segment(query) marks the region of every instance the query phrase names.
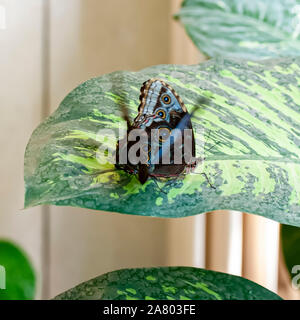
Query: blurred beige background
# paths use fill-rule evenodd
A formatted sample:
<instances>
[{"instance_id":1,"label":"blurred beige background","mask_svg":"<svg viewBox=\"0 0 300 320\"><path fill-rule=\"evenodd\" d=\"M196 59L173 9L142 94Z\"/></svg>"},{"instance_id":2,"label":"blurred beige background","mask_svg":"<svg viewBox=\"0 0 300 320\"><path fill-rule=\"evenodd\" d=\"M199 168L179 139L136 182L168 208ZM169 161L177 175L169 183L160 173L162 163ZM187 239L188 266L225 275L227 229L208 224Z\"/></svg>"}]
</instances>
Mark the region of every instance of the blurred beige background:
<instances>
[{"instance_id":1,"label":"blurred beige background","mask_svg":"<svg viewBox=\"0 0 300 320\"><path fill-rule=\"evenodd\" d=\"M0 104L1 110L0 125L1 167L0 238L8 238L20 244L27 252L32 260L39 277L37 298L50 298L79 283L106 272L125 267L139 267L171 265L193 265L244 276L278 292L278 257L279 251L278 224L272 221L235 212L220 212L177 220L139 217L65 207L39 207L22 211L24 190L23 179L23 158L26 145L33 130L48 114L56 109L66 94L82 82L92 77L118 70L137 70L151 65L167 63L197 63L206 59L194 47L179 23L172 20L172 14L179 8L179 0L109 0L0 0L0 79Z\"/></svg>"}]
</instances>

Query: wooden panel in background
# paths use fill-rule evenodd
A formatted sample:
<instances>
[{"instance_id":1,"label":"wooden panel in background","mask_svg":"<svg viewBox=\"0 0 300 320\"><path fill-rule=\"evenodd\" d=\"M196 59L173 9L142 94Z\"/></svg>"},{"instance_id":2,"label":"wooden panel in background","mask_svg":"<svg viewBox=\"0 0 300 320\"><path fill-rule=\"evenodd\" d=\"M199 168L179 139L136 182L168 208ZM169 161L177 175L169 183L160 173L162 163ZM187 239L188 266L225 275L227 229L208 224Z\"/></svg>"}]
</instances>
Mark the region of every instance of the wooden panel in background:
<instances>
[{"instance_id":1,"label":"wooden panel in background","mask_svg":"<svg viewBox=\"0 0 300 320\"><path fill-rule=\"evenodd\" d=\"M43 0L28 0L24 1L14 0L0 0L2 8L2 15L5 10L5 24L2 16L2 27L0 31L0 42L1 46L0 55L0 108L1 112L0 123L0 138L1 158L0 177L1 175L0 194L0 238L5 238L13 241L20 245L27 253L31 259L40 279L41 272L41 208L39 207L22 211L24 195L23 166L25 148L31 134L40 121L42 113L42 85L43 81L42 54L43 11L42 6ZM40 297L40 283L39 281L37 297Z\"/></svg>"},{"instance_id":2,"label":"wooden panel in background","mask_svg":"<svg viewBox=\"0 0 300 320\"><path fill-rule=\"evenodd\" d=\"M207 234L206 241L207 239L206 254L206 266L208 269L237 275L241 275L242 261L242 215L240 212L220 210L208 213L207 216Z\"/></svg>"},{"instance_id":3,"label":"wooden panel in background","mask_svg":"<svg viewBox=\"0 0 300 320\"><path fill-rule=\"evenodd\" d=\"M243 241L243 269L242 276L256 282L272 291L277 292L278 286L278 274L279 252L279 223L276 222L257 215L244 214Z\"/></svg>"}]
</instances>

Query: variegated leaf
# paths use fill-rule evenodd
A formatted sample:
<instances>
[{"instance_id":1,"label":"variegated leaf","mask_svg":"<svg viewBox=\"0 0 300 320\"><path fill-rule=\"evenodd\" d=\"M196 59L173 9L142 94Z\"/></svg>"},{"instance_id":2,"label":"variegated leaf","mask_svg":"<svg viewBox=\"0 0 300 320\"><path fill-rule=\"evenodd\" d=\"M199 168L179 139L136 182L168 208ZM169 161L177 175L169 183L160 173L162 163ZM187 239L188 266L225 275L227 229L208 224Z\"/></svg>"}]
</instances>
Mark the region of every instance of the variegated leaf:
<instances>
[{"instance_id":1,"label":"variegated leaf","mask_svg":"<svg viewBox=\"0 0 300 320\"><path fill-rule=\"evenodd\" d=\"M76 206L99 210L158 217L184 217L219 209L229 209L258 214L283 223L300 226L300 58L256 62L228 59L219 59L192 66L176 65L164 65L147 68L139 72L115 72L85 82L68 95L57 110L35 130L26 149L25 162L25 178L26 188L25 207L46 204ZM140 184L135 176L114 169L112 164L100 164L96 157L99 147L108 146L115 150L116 139L111 131L107 134L99 133L103 128L117 130L120 123L125 124L121 117L120 106L124 102L129 108L131 117L136 116L139 102L139 91L143 82L152 77L161 78L174 87L190 111L205 96L208 102L200 108L192 120L195 133L198 154L206 157L203 165L198 167L195 174L187 174L184 178L157 183L152 178L144 185ZM205 172L216 189L211 188L201 173ZM204 155L201 151L204 142Z\"/></svg>"},{"instance_id":2,"label":"variegated leaf","mask_svg":"<svg viewBox=\"0 0 300 320\"><path fill-rule=\"evenodd\" d=\"M218 272L189 267L162 267L159 268L124 269L108 273L81 284L56 297L55 300L277 300L281 299L279 296L255 283L244 278Z\"/></svg>"},{"instance_id":3,"label":"variegated leaf","mask_svg":"<svg viewBox=\"0 0 300 320\"><path fill-rule=\"evenodd\" d=\"M188 34L199 49L210 57L214 57L218 55L229 57L238 57L256 60L257 59L271 58L300 55L300 0L250 0L185 0L182 4L182 8L176 17L182 22Z\"/></svg>"}]
</instances>

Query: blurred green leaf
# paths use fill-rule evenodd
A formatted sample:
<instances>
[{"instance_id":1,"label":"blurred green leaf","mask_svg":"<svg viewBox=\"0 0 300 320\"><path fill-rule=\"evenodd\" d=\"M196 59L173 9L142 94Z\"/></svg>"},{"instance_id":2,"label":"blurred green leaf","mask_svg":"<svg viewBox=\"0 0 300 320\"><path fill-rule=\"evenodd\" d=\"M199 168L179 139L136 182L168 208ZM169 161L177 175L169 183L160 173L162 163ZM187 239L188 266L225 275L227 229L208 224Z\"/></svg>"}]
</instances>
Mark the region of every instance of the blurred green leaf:
<instances>
[{"instance_id":1,"label":"blurred green leaf","mask_svg":"<svg viewBox=\"0 0 300 320\"><path fill-rule=\"evenodd\" d=\"M259 59L289 56L300 56L300 41L299 37L300 31L300 2L296 0L222 0L218 1L214 0L184 0L180 11L177 16L183 24L188 34L197 47L208 56L213 57L220 55L230 57L238 57L250 59Z\"/></svg>"},{"instance_id":2,"label":"blurred green leaf","mask_svg":"<svg viewBox=\"0 0 300 320\"><path fill-rule=\"evenodd\" d=\"M139 72L116 72L92 79L80 85L66 97L56 112L35 130L26 149L25 162L26 207L44 204L75 206L99 210L158 217L183 217L220 209L229 209L258 214L283 223L300 226L300 108L300 58L296 59L271 60L260 62L249 62L235 59L211 60L203 64L191 66L177 65L163 65L148 68ZM192 120L196 138L197 156L206 157L203 165L198 166L195 174L188 174L181 178L160 182L159 187L151 178L142 186L135 176L114 169L114 164L100 164L97 160L98 149L103 146L115 151L116 139L113 135L121 123L125 128L120 111L120 103L128 104L132 118L137 115L140 87L145 80L155 77L163 79L174 87L190 111L205 96L209 102L199 108ZM211 188L204 177L200 173L204 171L217 190ZM113 129L111 134L100 132L101 129Z\"/></svg>"},{"instance_id":3,"label":"blurred green leaf","mask_svg":"<svg viewBox=\"0 0 300 320\"><path fill-rule=\"evenodd\" d=\"M189 267L162 267L158 268L149 268L127 269L120 270L108 273L91 280L83 283L59 295L54 299L61 300L191 300L277 300L281 299L279 296L255 283L240 277L218 272Z\"/></svg>"},{"instance_id":4,"label":"blurred green leaf","mask_svg":"<svg viewBox=\"0 0 300 320\"><path fill-rule=\"evenodd\" d=\"M281 228L281 233L282 247L284 256L288 271L289 271L291 277L292 279L295 275L299 273L299 269L293 271L293 268L298 265L300 269L300 228L298 227L291 226L287 225L282 225Z\"/></svg>"},{"instance_id":5,"label":"blurred green leaf","mask_svg":"<svg viewBox=\"0 0 300 320\"><path fill-rule=\"evenodd\" d=\"M0 240L0 300L29 300L34 298L35 294L35 286L36 280L34 271L30 262L23 251L15 245L7 241Z\"/></svg>"}]
</instances>

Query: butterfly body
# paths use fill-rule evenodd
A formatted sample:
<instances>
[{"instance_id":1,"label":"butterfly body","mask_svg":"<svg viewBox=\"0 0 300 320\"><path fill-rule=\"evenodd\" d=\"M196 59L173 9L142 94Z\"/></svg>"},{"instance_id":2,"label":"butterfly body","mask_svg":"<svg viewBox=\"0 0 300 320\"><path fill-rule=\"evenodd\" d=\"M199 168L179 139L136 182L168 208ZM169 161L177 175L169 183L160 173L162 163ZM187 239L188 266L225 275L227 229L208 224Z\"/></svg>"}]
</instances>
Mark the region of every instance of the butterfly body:
<instances>
[{"instance_id":1,"label":"butterfly body","mask_svg":"<svg viewBox=\"0 0 300 320\"><path fill-rule=\"evenodd\" d=\"M139 180L142 184L146 182L149 177L162 178L178 177L187 169L195 167L195 163L187 162L185 156L185 143L189 142L190 156L195 158L195 145L194 136L192 128L191 118L183 102L174 89L163 81L158 79L150 79L141 86L140 103L137 116L131 124L127 117L127 136L122 140L118 141L117 148L117 162L116 167L132 174L137 174ZM137 141L130 138L135 129L135 132L143 132L143 138L142 149L146 155L145 161L135 162L128 159L126 163L119 162L121 152L125 153L129 156L129 151ZM168 163L163 162L168 150Z\"/></svg>"}]
</instances>

